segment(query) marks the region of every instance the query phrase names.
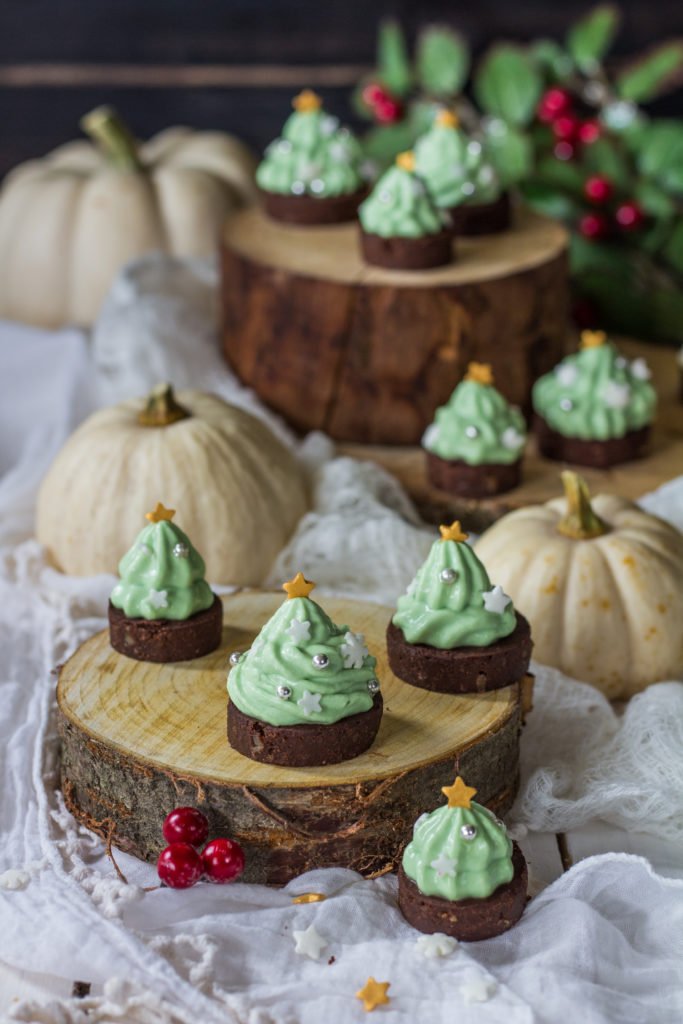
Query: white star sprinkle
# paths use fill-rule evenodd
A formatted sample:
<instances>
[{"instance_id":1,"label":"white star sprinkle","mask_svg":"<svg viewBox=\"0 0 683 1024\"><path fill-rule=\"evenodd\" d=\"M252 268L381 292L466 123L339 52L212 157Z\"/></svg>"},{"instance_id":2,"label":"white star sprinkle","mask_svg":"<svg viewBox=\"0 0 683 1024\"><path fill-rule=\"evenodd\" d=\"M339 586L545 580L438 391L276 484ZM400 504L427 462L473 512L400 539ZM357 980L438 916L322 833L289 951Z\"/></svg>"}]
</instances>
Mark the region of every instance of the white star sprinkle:
<instances>
[{"instance_id":1,"label":"white star sprinkle","mask_svg":"<svg viewBox=\"0 0 683 1024\"><path fill-rule=\"evenodd\" d=\"M565 387L571 387L576 381L578 379L579 373L578 369L571 363L561 363L555 367L555 374L560 384Z\"/></svg>"},{"instance_id":2,"label":"white star sprinkle","mask_svg":"<svg viewBox=\"0 0 683 1024\"><path fill-rule=\"evenodd\" d=\"M505 610L511 601L510 597L504 593L500 585L496 585L489 592L482 592L484 607L486 611L502 614Z\"/></svg>"},{"instance_id":3,"label":"white star sprinkle","mask_svg":"<svg viewBox=\"0 0 683 1024\"><path fill-rule=\"evenodd\" d=\"M321 694L312 694L305 688L302 698L298 699L297 703L302 709L306 717L308 717L314 712L321 712L321 708L320 704L321 698Z\"/></svg>"},{"instance_id":4,"label":"white star sprinkle","mask_svg":"<svg viewBox=\"0 0 683 1024\"><path fill-rule=\"evenodd\" d=\"M0 875L0 888L14 891L26 888L30 880L30 875L25 871L18 869L9 869Z\"/></svg>"},{"instance_id":5,"label":"white star sprinkle","mask_svg":"<svg viewBox=\"0 0 683 1024\"><path fill-rule=\"evenodd\" d=\"M455 877L455 866L458 859L449 857L442 851L437 858L430 863L430 867L437 872L439 878L446 876Z\"/></svg>"},{"instance_id":6,"label":"white star sprinkle","mask_svg":"<svg viewBox=\"0 0 683 1024\"><path fill-rule=\"evenodd\" d=\"M294 643L297 644L310 639L310 622L306 620L293 619L289 626L285 631L291 638Z\"/></svg>"},{"instance_id":7,"label":"white star sprinkle","mask_svg":"<svg viewBox=\"0 0 683 1024\"><path fill-rule=\"evenodd\" d=\"M647 363L643 357L638 357L631 362L630 369L632 375L637 379L647 381L652 377L652 373Z\"/></svg>"},{"instance_id":8,"label":"white star sprinkle","mask_svg":"<svg viewBox=\"0 0 683 1024\"><path fill-rule=\"evenodd\" d=\"M146 544L144 542L136 541L134 545L136 549L147 555L153 554L151 548Z\"/></svg>"},{"instance_id":9,"label":"white star sprinkle","mask_svg":"<svg viewBox=\"0 0 683 1024\"><path fill-rule=\"evenodd\" d=\"M421 935L417 940L415 945L416 951L424 957L429 959L439 957L449 956L459 945L458 941L453 937L440 933Z\"/></svg>"},{"instance_id":10,"label":"white star sprinkle","mask_svg":"<svg viewBox=\"0 0 683 1024\"><path fill-rule=\"evenodd\" d=\"M319 127L320 131L323 136L332 136L339 126L339 120L336 116L330 115L326 115L321 119Z\"/></svg>"},{"instance_id":11,"label":"white star sprinkle","mask_svg":"<svg viewBox=\"0 0 683 1024\"><path fill-rule=\"evenodd\" d=\"M322 950L329 944L319 934L312 923L306 930L294 930L292 934L296 944L295 948L295 952L301 955L305 955L314 960L318 960Z\"/></svg>"},{"instance_id":12,"label":"white star sprinkle","mask_svg":"<svg viewBox=\"0 0 683 1024\"><path fill-rule=\"evenodd\" d=\"M168 597L167 590L156 590L152 588L149 593L148 600L151 606L156 609L168 607Z\"/></svg>"},{"instance_id":13,"label":"white star sprinkle","mask_svg":"<svg viewBox=\"0 0 683 1024\"><path fill-rule=\"evenodd\" d=\"M460 986L460 993L464 1000L469 1003L478 1002L486 1002L495 994L498 988L498 984L496 980L479 974L473 974Z\"/></svg>"},{"instance_id":14,"label":"white star sprinkle","mask_svg":"<svg viewBox=\"0 0 683 1024\"><path fill-rule=\"evenodd\" d=\"M423 447L428 449L432 448L435 443L438 439L440 432L439 424L433 423L428 426L423 435L422 442Z\"/></svg>"},{"instance_id":15,"label":"white star sprinkle","mask_svg":"<svg viewBox=\"0 0 683 1024\"><path fill-rule=\"evenodd\" d=\"M514 427L510 425L503 433L500 438L502 445L506 448L511 450L520 449L525 444L525 436Z\"/></svg>"},{"instance_id":16,"label":"white star sprinkle","mask_svg":"<svg viewBox=\"0 0 683 1024\"><path fill-rule=\"evenodd\" d=\"M344 668L362 668L364 660L369 654L369 650L365 642L365 636L359 633L355 634L349 631L345 634L344 641L341 645L340 649L344 659Z\"/></svg>"},{"instance_id":17,"label":"white star sprinkle","mask_svg":"<svg viewBox=\"0 0 683 1024\"><path fill-rule=\"evenodd\" d=\"M608 381L603 390L602 396L607 407L615 409L623 409L630 403L630 386L627 384L622 384L615 381Z\"/></svg>"}]
</instances>

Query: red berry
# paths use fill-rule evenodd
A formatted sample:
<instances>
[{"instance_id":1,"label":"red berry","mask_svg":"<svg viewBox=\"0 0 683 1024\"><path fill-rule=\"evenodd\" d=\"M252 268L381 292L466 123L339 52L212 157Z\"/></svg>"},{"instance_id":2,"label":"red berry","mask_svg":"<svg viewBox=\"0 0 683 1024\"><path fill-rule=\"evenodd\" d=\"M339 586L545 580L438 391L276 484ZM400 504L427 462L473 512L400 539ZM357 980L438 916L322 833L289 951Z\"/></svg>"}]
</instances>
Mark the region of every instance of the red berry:
<instances>
[{"instance_id":1,"label":"red berry","mask_svg":"<svg viewBox=\"0 0 683 1024\"><path fill-rule=\"evenodd\" d=\"M597 240L603 238L608 233L609 227L609 223L607 218L602 212L588 212L581 217L578 224L578 229L581 235L590 240Z\"/></svg>"},{"instance_id":2,"label":"red berry","mask_svg":"<svg viewBox=\"0 0 683 1024\"><path fill-rule=\"evenodd\" d=\"M364 87L361 94L363 102L369 107L374 108L375 104L387 98L387 93L383 86L377 82L371 82Z\"/></svg>"},{"instance_id":3,"label":"red berry","mask_svg":"<svg viewBox=\"0 0 683 1024\"><path fill-rule=\"evenodd\" d=\"M644 214L642 209L638 203L632 201L623 203L617 207L615 214L615 219L620 228L625 231L635 230L641 226L644 219Z\"/></svg>"},{"instance_id":4,"label":"red berry","mask_svg":"<svg viewBox=\"0 0 683 1024\"><path fill-rule=\"evenodd\" d=\"M577 154L577 147L571 142L563 140L556 143L554 147L553 152L556 158L563 161L568 161L573 159Z\"/></svg>"},{"instance_id":5,"label":"red berry","mask_svg":"<svg viewBox=\"0 0 683 1024\"><path fill-rule=\"evenodd\" d=\"M240 875L244 869L245 859L243 851L239 844L229 839L223 838L217 838L208 843L202 854L202 859L204 871L209 881L217 883L222 883L231 881Z\"/></svg>"},{"instance_id":6,"label":"red berry","mask_svg":"<svg viewBox=\"0 0 683 1024\"><path fill-rule=\"evenodd\" d=\"M613 186L611 181L606 177L602 175L594 175L586 179L583 188L584 193L587 198L593 202L598 203L604 203L610 198L613 192Z\"/></svg>"},{"instance_id":7,"label":"red berry","mask_svg":"<svg viewBox=\"0 0 683 1024\"><path fill-rule=\"evenodd\" d=\"M581 123L578 128L578 138L580 142L586 145L590 145L596 141L602 135L602 128L599 122L594 120L590 120Z\"/></svg>"},{"instance_id":8,"label":"red berry","mask_svg":"<svg viewBox=\"0 0 683 1024\"><path fill-rule=\"evenodd\" d=\"M551 122L561 114L569 110L572 104L572 99L570 95L566 90L559 88L551 88L545 92L540 101L537 108L537 115L540 120L547 123Z\"/></svg>"},{"instance_id":9,"label":"red berry","mask_svg":"<svg viewBox=\"0 0 683 1024\"><path fill-rule=\"evenodd\" d=\"M157 869L160 879L168 886L175 889L185 889L195 884L202 876L204 869L202 859L193 846L185 842L176 842L171 844L163 850L158 859Z\"/></svg>"},{"instance_id":10,"label":"red berry","mask_svg":"<svg viewBox=\"0 0 683 1024\"><path fill-rule=\"evenodd\" d=\"M168 843L183 842L196 846L201 845L206 839L208 835L208 822L205 816L198 810L192 807L181 807L175 809L168 814L163 823L163 835Z\"/></svg>"},{"instance_id":11,"label":"red berry","mask_svg":"<svg viewBox=\"0 0 683 1024\"><path fill-rule=\"evenodd\" d=\"M579 126L578 120L572 114L563 114L552 121L552 130L556 138L564 140L571 140L577 137Z\"/></svg>"},{"instance_id":12,"label":"red berry","mask_svg":"<svg viewBox=\"0 0 683 1024\"><path fill-rule=\"evenodd\" d=\"M393 123L400 120L403 111L401 103L391 97L387 96L374 104L373 111L375 119L379 122L386 123Z\"/></svg>"}]
</instances>

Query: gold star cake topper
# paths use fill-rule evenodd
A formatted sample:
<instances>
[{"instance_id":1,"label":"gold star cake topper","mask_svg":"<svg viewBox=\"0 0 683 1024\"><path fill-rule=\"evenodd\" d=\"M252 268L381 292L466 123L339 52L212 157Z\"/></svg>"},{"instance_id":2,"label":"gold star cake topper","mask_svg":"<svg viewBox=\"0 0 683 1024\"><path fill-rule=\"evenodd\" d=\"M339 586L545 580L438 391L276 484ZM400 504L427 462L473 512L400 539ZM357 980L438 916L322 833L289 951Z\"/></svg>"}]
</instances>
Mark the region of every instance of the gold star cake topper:
<instances>
[{"instance_id":1,"label":"gold star cake topper","mask_svg":"<svg viewBox=\"0 0 683 1024\"><path fill-rule=\"evenodd\" d=\"M158 502L153 512L147 512L144 517L153 523L157 523L161 521L170 521L172 520L176 510L165 508L161 502Z\"/></svg>"},{"instance_id":2,"label":"gold star cake topper","mask_svg":"<svg viewBox=\"0 0 683 1024\"><path fill-rule=\"evenodd\" d=\"M466 785L461 777L457 776L453 784L447 787L442 787L442 792L447 798L449 808L461 807L466 809L470 809L471 799L477 794L477 789Z\"/></svg>"},{"instance_id":3,"label":"gold star cake topper","mask_svg":"<svg viewBox=\"0 0 683 1024\"><path fill-rule=\"evenodd\" d=\"M415 168L415 158L413 152L409 150L398 154L395 161L397 166L409 172L414 172Z\"/></svg>"},{"instance_id":4,"label":"gold star cake topper","mask_svg":"<svg viewBox=\"0 0 683 1024\"><path fill-rule=\"evenodd\" d=\"M441 542L452 540L458 542L463 542L467 540L468 536L461 528L460 521L456 520L449 526L443 525L439 527L441 535Z\"/></svg>"},{"instance_id":5,"label":"gold star cake topper","mask_svg":"<svg viewBox=\"0 0 683 1024\"><path fill-rule=\"evenodd\" d=\"M366 1012L372 1012L378 1005L387 1004L391 1001L386 993L390 986L389 982L378 983L370 975L364 987L357 991L356 997L363 1000Z\"/></svg>"},{"instance_id":6,"label":"gold star cake topper","mask_svg":"<svg viewBox=\"0 0 683 1024\"><path fill-rule=\"evenodd\" d=\"M605 344L606 340L606 333L601 330L583 330L581 333L581 349L599 347Z\"/></svg>"},{"instance_id":7,"label":"gold star cake topper","mask_svg":"<svg viewBox=\"0 0 683 1024\"><path fill-rule=\"evenodd\" d=\"M493 376L490 364L479 363L475 361L471 361L468 365L467 371L463 380L472 381L484 385L491 386L493 383Z\"/></svg>"},{"instance_id":8,"label":"gold star cake topper","mask_svg":"<svg viewBox=\"0 0 683 1024\"><path fill-rule=\"evenodd\" d=\"M448 109L441 109L435 119L435 124L441 126L455 128L459 126L459 119L456 113Z\"/></svg>"},{"instance_id":9,"label":"gold star cake topper","mask_svg":"<svg viewBox=\"0 0 683 1024\"><path fill-rule=\"evenodd\" d=\"M308 598L316 583L306 580L302 573L299 571L293 579L283 584L282 587L288 595L287 600L300 597Z\"/></svg>"},{"instance_id":10,"label":"gold star cake topper","mask_svg":"<svg viewBox=\"0 0 683 1024\"><path fill-rule=\"evenodd\" d=\"M322 100L315 92L310 89L305 89L292 99L292 105L298 113L311 112L317 111L322 106Z\"/></svg>"}]
</instances>

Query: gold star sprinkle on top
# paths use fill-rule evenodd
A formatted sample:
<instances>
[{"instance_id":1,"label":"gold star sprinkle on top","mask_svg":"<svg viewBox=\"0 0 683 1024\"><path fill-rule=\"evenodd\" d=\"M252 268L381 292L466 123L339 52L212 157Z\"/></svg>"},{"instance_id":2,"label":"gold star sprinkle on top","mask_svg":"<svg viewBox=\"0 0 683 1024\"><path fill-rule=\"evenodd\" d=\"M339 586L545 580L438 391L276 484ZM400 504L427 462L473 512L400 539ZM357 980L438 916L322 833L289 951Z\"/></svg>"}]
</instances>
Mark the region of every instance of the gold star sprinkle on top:
<instances>
[{"instance_id":1,"label":"gold star sprinkle on top","mask_svg":"<svg viewBox=\"0 0 683 1024\"><path fill-rule=\"evenodd\" d=\"M301 597L309 597L310 593L315 586L315 583L306 580L301 572L296 574L293 580L286 582L282 585L282 589L286 591L289 599Z\"/></svg>"},{"instance_id":2,"label":"gold star sprinkle on top","mask_svg":"<svg viewBox=\"0 0 683 1024\"><path fill-rule=\"evenodd\" d=\"M468 787L460 776L457 776L453 784L448 787L442 787L442 792L447 798L449 808L460 807L470 810L471 799L475 796L477 792L476 788Z\"/></svg>"},{"instance_id":3,"label":"gold star sprinkle on top","mask_svg":"<svg viewBox=\"0 0 683 1024\"><path fill-rule=\"evenodd\" d=\"M581 348L588 348L599 347L605 344L606 340L606 333L601 330L583 330L581 333Z\"/></svg>"},{"instance_id":4,"label":"gold star sprinkle on top","mask_svg":"<svg viewBox=\"0 0 683 1024\"><path fill-rule=\"evenodd\" d=\"M313 892L308 893L304 893L292 899L292 904L305 904L323 901L327 898L324 894Z\"/></svg>"},{"instance_id":5,"label":"gold star sprinkle on top","mask_svg":"<svg viewBox=\"0 0 683 1024\"><path fill-rule=\"evenodd\" d=\"M363 1000L366 1012L372 1012L378 1005L387 1004L391 1001L386 994L387 990L390 986L390 982L379 983L375 981L373 977L369 977L364 987L357 991L356 997Z\"/></svg>"},{"instance_id":6,"label":"gold star sprinkle on top","mask_svg":"<svg viewBox=\"0 0 683 1024\"><path fill-rule=\"evenodd\" d=\"M413 173L415 169L415 159L412 151L406 151L397 155L396 160L396 165L405 170Z\"/></svg>"},{"instance_id":7,"label":"gold star sprinkle on top","mask_svg":"<svg viewBox=\"0 0 683 1024\"><path fill-rule=\"evenodd\" d=\"M480 384L489 386L493 385L493 376L490 364L484 364L473 361L468 364L467 371L463 380L472 381Z\"/></svg>"},{"instance_id":8,"label":"gold star sprinkle on top","mask_svg":"<svg viewBox=\"0 0 683 1024\"><path fill-rule=\"evenodd\" d=\"M455 128L459 126L459 119L456 113L447 109L442 109L437 115L435 119L435 124L441 126Z\"/></svg>"},{"instance_id":9,"label":"gold star sprinkle on top","mask_svg":"<svg viewBox=\"0 0 683 1024\"><path fill-rule=\"evenodd\" d=\"M153 523L157 523L161 521L171 521L175 514L175 510L165 508L162 503L158 502L153 512L147 512L144 517Z\"/></svg>"},{"instance_id":10,"label":"gold star sprinkle on top","mask_svg":"<svg viewBox=\"0 0 683 1024\"><path fill-rule=\"evenodd\" d=\"M309 89L305 89L292 99L292 105L296 111L300 113L305 112L313 112L321 108L322 102L321 98L313 91Z\"/></svg>"},{"instance_id":11,"label":"gold star sprinkle on top","mask_svg":"<svg viewBox=\"0 0 683 1024\"><path fill-rule=\"evenodd\" d=\"M452 540L458 542L463 542L467 540L468 534L461 529L460 523L457 519L449 526L442 525L439 527L441 535L441 542Z\"/></svg>"}]
</instances>

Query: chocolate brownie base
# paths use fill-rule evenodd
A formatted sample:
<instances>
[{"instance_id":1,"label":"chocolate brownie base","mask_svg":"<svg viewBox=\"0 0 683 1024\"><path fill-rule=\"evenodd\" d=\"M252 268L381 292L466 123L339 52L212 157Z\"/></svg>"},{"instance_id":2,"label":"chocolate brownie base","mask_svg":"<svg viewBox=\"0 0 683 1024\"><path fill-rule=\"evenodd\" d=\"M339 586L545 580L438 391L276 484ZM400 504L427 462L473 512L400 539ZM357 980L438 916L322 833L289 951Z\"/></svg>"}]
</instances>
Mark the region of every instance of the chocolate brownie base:
<instances>
[{"instance_id":1,"label":"chocolate brownie base","mask_svg":"<svg viewBox=\"0 0 683 1024\"><path fill-rule=\"evenodd\" d=\"M434 486L455 495L473 498L483 498L502 493L518 486L521 478L521 458L510 464L490 463L471 465L460 459L447 460L431 452L426 452L427 462L427 474L430 483Z\"/></svg>"},{"instance_id":2,"label":"chocolate brownie base","mask_svg":"<svg viewBox=\"0 0 683 1024\"><path fill-rule=\"evenodd\" d=\"M423 644L412 644L406 641L402 630L390 621L386 634L389 666L396 676L413 686L438 692L455 694L475 692L479 693L501 688L521 679L527 672L533 646L529 623L520 613L516 611L517 625L511 634L486 647L461 647L445 650Z\"/></svg>"},{"instance_id":3,"label":"chocolate brownie base","mask_svg":"<svg viewBox=\"0 0 683 1024\"><path fill-rule=\"evenodd\" d=\"M337 763L354 758L365 751L373 743L381 721L383 705L381 694L376 694L373 699L373 706L367 711L350 716L330 725L312 723L288 726L275 726L241 712L231 701L228 705L227 734L231 746L240 753L256 761L290 767L320 766Z\"/></svg>"},{"instance_id":4,"label":"chocolate brownie base","mask_svg":"<svg viewBox=\"0 0 683 1024\"><path fill-rule=\"evenodd\" d=\"M510 198L508 192L503 192L498 199L488 203L468 204L461 204L447 209L451 219L451 234L456 235L473 236L499 232L508 229L511 223L511 207Z\"/></svg>"},{"instance_id":5,"label":"chocolate brownie base","mask_svg":"<svg viewBox=\"0 0 683 1024\"><path fill-rule=\"evenodd\" d=\"M308 225L341 223L355 219L359 205L368 194L368 190L364 188L356 191L335 196L312 196L307 194L299 195L270 192L262 189L258 190L266 213L274 220L291 224Z\"/></svg>"},{"instance_id":6,"label":"chocolate brownie base","mask_svg":"<svg viewBox=\"0 0 683 1024\"><path fill-rule=\"evenodd\" d=\"M452 901L436 896L425 896L407 875L401 864L398 874L398 905L406 920L416 929L427 934L443 933L462 941L476 941L493 937L509 929L520 919L526 905L528 879L526 862L518 845L513 843L512 859L514 874L511 881L498 887L489 897L480 899L474 898Z\"/></svg>"},{"instance_id":7,"label":"chocolate brownie base","mask_svg":"<svg viewBox=\"0 0 683 1024\"><path fill-rule=\"evenodd\" d=\"M361 227L361 247L363 258L370 264L392 269L421 270L446 265L453 260L452 233L451 229L417 238L407 238L396 236L386 238L379 235L366 232Z\"/></svg>"},{"instance_id":8,"label":"chocolate brownie base","mask_svg":"<svg viewBox=\"0 0 683 1024\"><path fill-rule=\"evenodd\" d=\"M533 425L540 453L547 458L568 463L602 469L618 464L642 458L648 454L650 429L649 425L626 433L623 437L604 440L588 440L572 437L567 437L554 430L541 416L535 414Z\"/></svg>"},{"instance_id":9,"label":"chocolate brownie base","mask_svg":"<svg viewBox=\"0 0 683 1024\"><path fill-rule=\"evenodd\" d=\"M155 662L170 662L183 661L200 657L217 648L221 644L223 611L221 599L216 595L211 606L185 620L149 620L129 617L109 603L108 610L111 646L120 653L137 660Z\"/></svg>"}]
</instances>

